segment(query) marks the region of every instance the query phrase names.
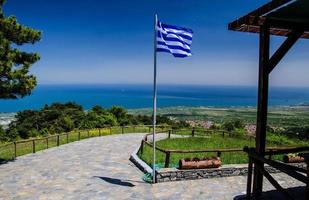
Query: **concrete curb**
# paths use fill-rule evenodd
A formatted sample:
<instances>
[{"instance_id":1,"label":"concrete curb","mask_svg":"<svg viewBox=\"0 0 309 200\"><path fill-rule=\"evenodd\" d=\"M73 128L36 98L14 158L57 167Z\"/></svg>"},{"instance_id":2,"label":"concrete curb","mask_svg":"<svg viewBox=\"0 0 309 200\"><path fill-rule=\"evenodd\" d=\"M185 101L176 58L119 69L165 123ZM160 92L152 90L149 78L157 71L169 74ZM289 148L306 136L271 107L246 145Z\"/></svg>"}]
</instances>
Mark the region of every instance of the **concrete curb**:
<instances>
[{"instance_id":1,"label":"concrete curb","mask_svg":"<svg viewBox=\"0 0 309 200\"><path fill-rule=\"evenodd\" d=\"M148 166L150 165L147 165L144 161L139 158L137 154L139 150L139 148L137 148L130 156L129 160L137 167L143 172L146 173L152 173L152 171L153 171L151 167Z\"/></svg>"}]
</instances>

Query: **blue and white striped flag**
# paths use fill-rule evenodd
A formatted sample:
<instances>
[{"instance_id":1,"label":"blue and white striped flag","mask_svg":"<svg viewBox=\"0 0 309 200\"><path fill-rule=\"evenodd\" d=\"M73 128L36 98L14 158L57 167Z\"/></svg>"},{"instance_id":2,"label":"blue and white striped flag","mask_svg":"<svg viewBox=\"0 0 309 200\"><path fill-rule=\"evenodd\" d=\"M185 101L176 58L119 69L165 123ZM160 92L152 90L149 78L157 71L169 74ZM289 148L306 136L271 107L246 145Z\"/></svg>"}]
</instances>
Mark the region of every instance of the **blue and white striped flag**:
<instances>
[{"instance_id":1,"label":"blue and white striped flag","mask_svg":"<svg viewBox=\"0 0 309 200\"><path fill-rule=\"evenodd\" d=\"M191 29L180 27L177 26L164 24L159 21L157 23L157 49L156 47L157 52L165 52L170 53L175 57L184 57L191 56L191 47L193 32Z\"/></svg>"}]
</instances>

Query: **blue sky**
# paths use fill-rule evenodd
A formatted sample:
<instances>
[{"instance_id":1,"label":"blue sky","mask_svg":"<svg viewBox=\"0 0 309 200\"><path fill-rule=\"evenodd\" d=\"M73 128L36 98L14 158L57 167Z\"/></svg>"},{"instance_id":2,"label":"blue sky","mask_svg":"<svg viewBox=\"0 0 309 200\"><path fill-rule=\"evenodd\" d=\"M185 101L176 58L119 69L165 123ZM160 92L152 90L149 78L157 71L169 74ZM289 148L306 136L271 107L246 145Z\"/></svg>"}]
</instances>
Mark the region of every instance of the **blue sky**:
<instances>
[{"instance_id":1,"label":"blue sky","mask_svg":"<svg viewBox=\"0 0 309 200\"><path fill-rule=\"evenodd\" d=\"M192 49L193 57L180 59L165 53L158 53L158 82L164 84L239 85L257 85L258 49L258 35L254 34L228 31L227 24L268 1L262 0L218 0L214 1L208 0L116 0L112 1L96 0L8 0L4 8L7 15L15 15L21 23L43 31L42 41L33 46L29 45L22 48L28 51L38 51L41 55L41 60L33 66L32 71L37 77L39 84L59 84L68 83L72 84L115 83L152 83L153 69L153 18L155 13L159 14L159 19L164 23L187 27L194 30ZM271 86L309 86L308 52L309 48L308 41L300 40L271 75ZM271 41L273 47L277 47L284 38L272 37Z\"/></svg>"}]
</instances>

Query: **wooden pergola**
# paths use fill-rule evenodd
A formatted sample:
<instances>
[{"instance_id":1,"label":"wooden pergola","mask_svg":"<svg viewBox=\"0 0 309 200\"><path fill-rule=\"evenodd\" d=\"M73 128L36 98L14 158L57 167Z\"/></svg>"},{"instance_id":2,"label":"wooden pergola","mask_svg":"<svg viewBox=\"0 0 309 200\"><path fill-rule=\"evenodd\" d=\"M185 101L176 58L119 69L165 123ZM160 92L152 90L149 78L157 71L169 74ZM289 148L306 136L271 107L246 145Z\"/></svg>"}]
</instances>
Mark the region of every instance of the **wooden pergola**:
<instances>
[{"instance_id":1,"label":"wooden pergola","mask_svg":"<svg viewBox=\"0 0 309 200\"><path fill-rule=\"evenodd\" d=\"M286 199L293 199L278 183L269 173L264 170L264 164L266 163L299 180L306 184L306 195L305 199L309 199L309 169L308 165L309 159L307 154L302 155L306 158L307 169L292 167L292 166L265 158L268 153L265 150L268 103L269 75L295 43L301 38L305 39L309 39L309 0L274 0L266 4L229 24L229 30L255 33L259 33L259 67L258 90L257 120L256 135L256 147L252 149L245 148L244 150L249 154L249 164L247 190L247 198L256 198L261 197L263 185L263 175L274 185L276 189L283 193ZM282 44L272 56L270 56L270 35L287 37ZM296 148L293 150L276 152L279 153L298 152L309 151L309 146L302 148ZM253 193L251 196L251 173L253 164L254 168Z\"/></svg>"}]
</instances>

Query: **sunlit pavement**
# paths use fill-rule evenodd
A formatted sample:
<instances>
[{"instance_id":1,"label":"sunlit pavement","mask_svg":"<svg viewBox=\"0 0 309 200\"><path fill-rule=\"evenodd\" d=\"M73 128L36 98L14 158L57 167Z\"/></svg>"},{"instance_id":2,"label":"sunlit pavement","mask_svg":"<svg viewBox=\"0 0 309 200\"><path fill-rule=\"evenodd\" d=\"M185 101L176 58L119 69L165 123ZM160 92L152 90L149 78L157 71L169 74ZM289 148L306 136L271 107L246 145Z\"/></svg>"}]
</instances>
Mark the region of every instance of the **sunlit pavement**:
<instances>
[{"instance_id":1,"label":"sunlit pavement","mask_svg":"<svg viewBox=\"0 0 309 200\"><path fill-rule=\"evenodd\" d=\"M16 160L0 166L0 199L58 199L148 199L232 199L237 196L244 194L246 187L246 177L233 177L162 183L152 185L142 181L143 173L138 170L129 160L130 155L138 146L144 134L139 133L135 134L116 135L93 138L71 143L32 154L20 157ZM283 187L300 185L302 184L282 174L276 174L275 177ZM269 190L273 189L267 181L263 190Z\"/></svg>"}]
</instances>

